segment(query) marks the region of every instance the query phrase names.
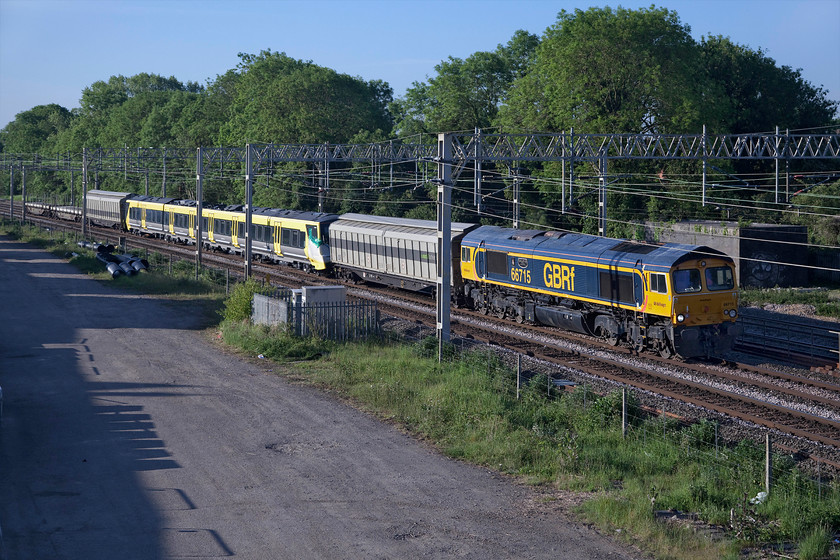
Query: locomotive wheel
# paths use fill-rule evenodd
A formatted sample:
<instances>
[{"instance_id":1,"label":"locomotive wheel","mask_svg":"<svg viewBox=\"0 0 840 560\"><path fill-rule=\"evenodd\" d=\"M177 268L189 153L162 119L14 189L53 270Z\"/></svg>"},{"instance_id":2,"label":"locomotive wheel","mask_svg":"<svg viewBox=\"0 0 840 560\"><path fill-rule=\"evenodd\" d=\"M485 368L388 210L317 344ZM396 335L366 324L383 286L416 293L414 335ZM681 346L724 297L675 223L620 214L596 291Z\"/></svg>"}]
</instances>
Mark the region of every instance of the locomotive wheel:
<instances>
[{"instance_id":1,"label":"locomotive wheel","mask_svg":"<svg viewBox=\"0 0 840 560\"><path fill-rule=\"evenodd\" d=\"M605 328L601 327L599 330L599 334L604 341L612 346L617 346L619 342L619 336L611 331Z\"/></svg>"},{"instance_id":2,"label":"locomotive wheel","mask_svg":"<svg viewBox=\"0 0 840 560\"><path fill-rule=\"evenodd\" d=\"M658 351L659 355L664 358L667 359L674 357L675 353L671 348L670 343L666 340L662 340L659 344Z\"/></svg>"}]
</instances>

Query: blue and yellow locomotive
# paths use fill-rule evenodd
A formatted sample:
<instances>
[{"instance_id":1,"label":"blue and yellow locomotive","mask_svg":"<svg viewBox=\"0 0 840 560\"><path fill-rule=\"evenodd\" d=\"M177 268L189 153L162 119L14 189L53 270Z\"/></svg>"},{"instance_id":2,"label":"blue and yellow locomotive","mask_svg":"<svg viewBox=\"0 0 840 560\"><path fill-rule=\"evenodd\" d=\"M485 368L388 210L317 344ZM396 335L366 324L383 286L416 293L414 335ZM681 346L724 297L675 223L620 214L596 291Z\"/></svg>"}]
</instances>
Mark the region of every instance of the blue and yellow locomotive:
<instances>
[{"instance_id":1,"label":"blue and yellow locomotive","mask_svg":"<svg viewBox=\"0 0 840 560\"><path fill-rule=\"evenodd\" d=\"M582 234L535 230L519 230L490 226L482 226L466 234L461 243L461 273L464 283L461 294L465 304L487 314L540 323L600 337L614 344L624 341L638 351L649 349L667 357L677 354L684 357L719 355L731 348L736 336L738 294L733 260L723 253L707 247L672 244L645 244Z\"/></svg>"}]
</instances>

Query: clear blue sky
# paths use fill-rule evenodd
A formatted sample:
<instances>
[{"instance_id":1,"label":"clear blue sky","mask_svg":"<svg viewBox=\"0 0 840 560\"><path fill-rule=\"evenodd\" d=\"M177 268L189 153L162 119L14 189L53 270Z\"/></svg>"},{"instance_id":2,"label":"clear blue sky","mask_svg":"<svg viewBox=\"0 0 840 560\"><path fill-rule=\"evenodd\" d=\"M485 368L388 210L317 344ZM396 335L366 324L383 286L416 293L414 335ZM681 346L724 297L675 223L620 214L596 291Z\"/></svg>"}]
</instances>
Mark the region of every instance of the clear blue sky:
<instances>
[{"instance_id":1,"label":"clear blue sky","mask_svg":"<svg viewBox=\"0 0 840 560\"><path fill-rule=\"evenodd\" d=\"M651 6L652 1L592 4L542 0L226 0L0 0L0 128L15 118L16 114L42 104L57 103L69 109L77 107L84 87L118 74L127 76L147 72L204 84L237 65L239 52L254 53L269 49L369 80L382 79L392 86L397 97L413 83L434 75L434 66L449 56L464 58L477 51L493 50L520 28L539 35L555 21L558 11L606 5L637 9ZM697 40L708 33L730 37L736 43L763 50L779 64L801 69L804 79L829 91L830 99L840 99L840 0L665 0L655 4L676 11Z\"/></svg>"}]
</instances>

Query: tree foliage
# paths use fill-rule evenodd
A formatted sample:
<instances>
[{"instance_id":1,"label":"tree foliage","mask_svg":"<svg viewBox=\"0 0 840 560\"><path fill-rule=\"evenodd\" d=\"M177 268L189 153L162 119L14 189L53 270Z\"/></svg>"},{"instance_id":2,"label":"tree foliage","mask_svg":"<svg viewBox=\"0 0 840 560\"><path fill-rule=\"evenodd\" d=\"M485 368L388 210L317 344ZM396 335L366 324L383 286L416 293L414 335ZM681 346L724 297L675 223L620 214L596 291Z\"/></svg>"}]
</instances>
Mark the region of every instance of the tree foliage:
<instances>
[{"instance_id":1,"label":"tree foliage","mask_svg":"<svg viewBox=\"0 0 840 560\"><path fill-rule=\"evenodd\" d=\"M531 70L514 84L499 121L508 130L525 129L545 131L567 130L572 127L590 133L644 133L696 131L702 122L715 119L714 105L704 101L715 94L707 89L700 57L688 27L680 23L677 13L661 8L634 10L591 7L588 11L560 12L556 23L547 30L538 48Z\"/></svg>"},{"instance_id":2,"label":"tree foliage","mask_svg":"<svg viewBox=\"0 0 840 560\"><path fill-rule=\"evenodd\" d=\"M239 76L229 109L230 119L222 125L219 141L226 145L238 145L250 142L311 143L329 142L336 143L346 142L352 136L363 130L381 130L390 133L391 123L387 107L394 93L388 84L380 80L366 82L360 79L268 50L256 55L240 54Z\"/></svg>"},{"instance_id":3,"label":"tree foliage","mask_svg":"<svg viewBox=\"0 0 840 560\"><path fill-rule=\"evenodd\" d=\"M435 67L437 75L424 82L414 82L403 98L396 101L391 107L397 121L397 128L402 137L419 133L429 133L486 128L492 125L512 83L517 78L526 74L539 41L537 37L520 29L506 45L499 45L494 52L477 52L464 59L450 57Z\"/></svg>"},{"instance_id":4,"label":"tree foliage","mask_svg":"<svg viewBox=\"0 0 840 560\"><path fill-rule=\"evenodd\" d=\"M13 153L34 153L51 151L57 136L64 131L69 129L73 122L73 116L69 110L57 104L50 104L37 106L29 110L17 114L15 120L7 125L0 133L0 139L5 151Z\"/></svg>"},{"instance_id":5,"label":"tree foliage","mask_svg":"<svg viewBox=\"0 0 840 560\"><path fill-rule=\"evenodd\" d=\"M708 36L701 41L700 47L703 63L709 77L719 88L720 98L728 100L721 124L722 131L733 133L744 133L774 130L775 125L782 128L799 129L823 126L829 123L836 113L839 103L828 99L826 91L807 82L801 77L801 70L794 70L787 66L779 66L760 49L754 51L744 46L733 43L729 38L718 36Z\"/></svg>"}]
</instances>

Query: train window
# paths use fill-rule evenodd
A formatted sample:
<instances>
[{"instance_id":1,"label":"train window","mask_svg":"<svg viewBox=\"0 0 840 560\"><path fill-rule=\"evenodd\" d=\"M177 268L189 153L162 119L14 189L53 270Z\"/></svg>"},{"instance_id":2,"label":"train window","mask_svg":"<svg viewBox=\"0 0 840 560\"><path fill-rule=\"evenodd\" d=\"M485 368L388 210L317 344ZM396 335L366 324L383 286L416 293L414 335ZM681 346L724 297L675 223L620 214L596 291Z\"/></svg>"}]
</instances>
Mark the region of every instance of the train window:
<instances>
[{"instance_id":1,"label":"train window","mask_svg":"<svg viewBox=\"0 0 840 560\"><path fill-rule=\"evenodd\" d=\"M734 288L734 280L731 267L724 266L722 267L713 267L707 268L705 272L706 284L707 289L712 291L719 290L729 290Z\"/></svg>"},{"instance_id":2,"label":"train window","mask_svg":"<svg viewBox=\"0 0 840 560\"><path fill-rule=\"evenodd\" d=\"M237 237L240 238L244 238L245 236L245 223L243 222L237 222Z\"/></svg>"},{"instance_id":3,"label":"train window","mask_svg":"<svg viewBox=\"0 0 840 560\"><path fill-rule=\"evenodd\" d=\"M307 233L307 237L314 242L316 246L320 246L321 243L319 239L318 240L317 226L311 225L306 226ZM305 244L305 239L304 242Z\"/></svg>"},{"instance_id":4,"label":"train window","mask_svg":"<svg viewBox=\"0 0 840 560\"><path fill-rule=\"evenodd\" d=\"M507 257L506 253L497 251L487 251L487 272L490 274L497 274L506 275L508 274L507 261Z\"/></svg>"},{"instance_id":5,"label":"train window","mask_svg":"<svg viewBox=\"0 0 840 560\"><path fill-rule=\"evenodd\" d=\"M667 293L667 287L666 276L665 274L651 273L650 278L651 291L658 293Z\"/></svg>"},{"instance_id":6,"label":"train window","mask_svg":"<svg viewBox=\"0 0 840 560\"><path fill-rule=\"evenodd\" d=\"M470 251L468 247L462 247L461 252L461 258L462 262L467 263L471 262L471 256Z\"/></svg>"},{"instance_id":7,"label":"train window","mask_svg":"<svg viewBox=\"0 0 840 560\"><path fill-rule=\"evenodd\" d=\"M297 248L303 248L305 244L305 236L303 232L288 228L281 228L281 245Z\"/></svg>"},{"instance_id":8,"label":"train window","mask_svg":"<svg viewBox=\"0 0 840 560\"><path fill-rule=\"evenodd\" d=\"M684 293L697 292L701 291L701 278L700 271L696 269L688 269L686 270L678 270L673 273L674 284L676 293Z\"/></svg>"},{"instance_id":9,"label":"train window","mask_svg":"<svg viewBox=\"0 0 840 560\"><path fill-rule=\"evenodd\" d=\"M599 276L601 297L611 301L625 303L635 303L634 292L634 283L633 276L626 273L619 273L607 271L600 271Z\"/></svg>"},{"instance_id":10,"label":"train window","mask_svg":"<svg viewBox=\"0 0 840 560\"><path fill-rule=\"evenodd\" d=\"M141 209L137 207L132 207L129 211L129 215L130 219L139 221L141 218Z\"/></svg>"}]
</instances>

